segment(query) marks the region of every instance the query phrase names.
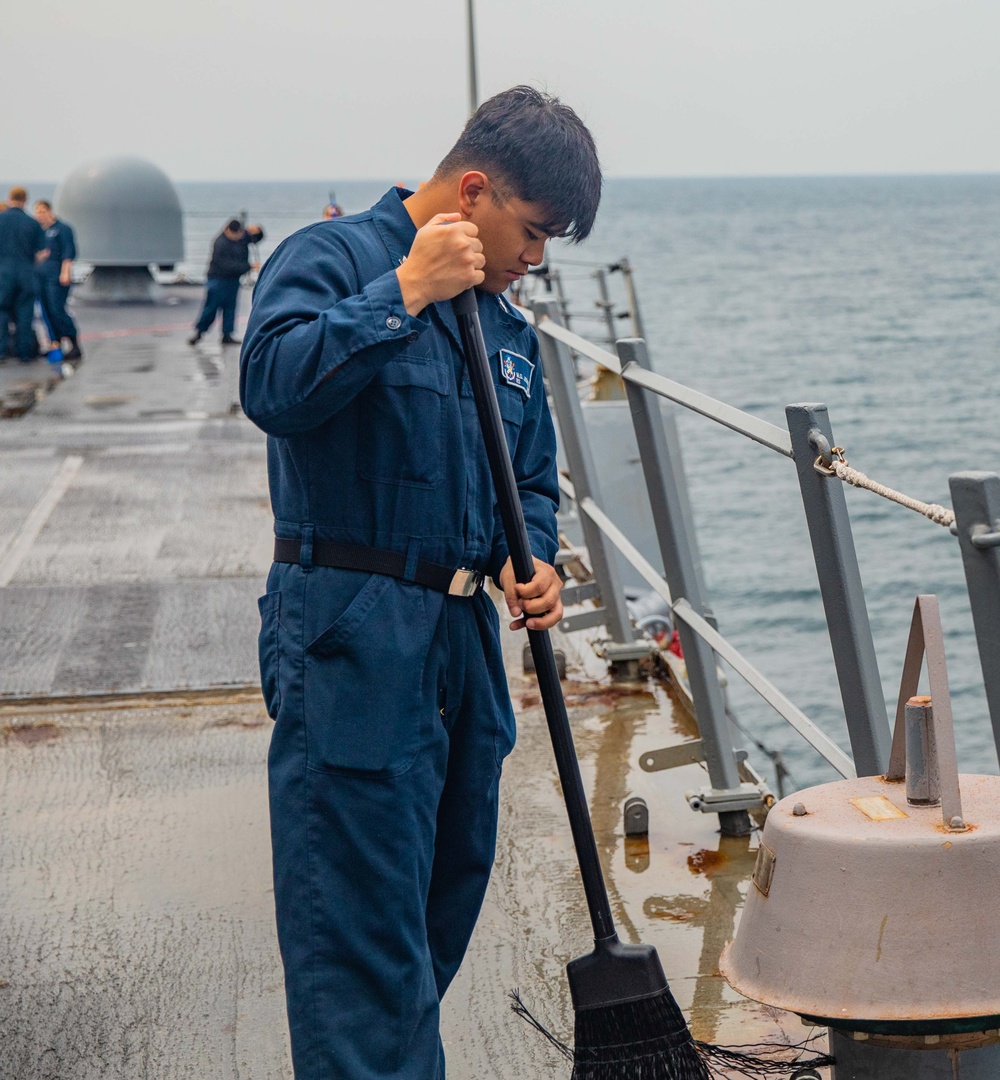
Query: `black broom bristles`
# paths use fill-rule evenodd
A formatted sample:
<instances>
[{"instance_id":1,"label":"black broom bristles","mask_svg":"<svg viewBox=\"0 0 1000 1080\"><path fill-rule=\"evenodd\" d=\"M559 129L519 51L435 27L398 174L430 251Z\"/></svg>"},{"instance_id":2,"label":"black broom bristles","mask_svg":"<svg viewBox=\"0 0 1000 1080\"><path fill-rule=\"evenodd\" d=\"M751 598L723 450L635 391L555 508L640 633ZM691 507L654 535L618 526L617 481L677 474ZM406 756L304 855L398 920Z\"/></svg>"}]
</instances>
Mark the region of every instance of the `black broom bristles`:
<instances>
[{"instance_id":1,"label":"black broom bristles","mask_svg":"<svg viewBox=\"0 0 1000 1080\"><path fill-rule=\"evenodd\" d=\"M811 1040L798 1044L760 1044L751 1046L723 1047L694 1040L677 1003L668 989L651 997L630 1003L577 1011L574 1049L556 1037L526 1008L517 990L510 993L513 1011L543 1035L564 1057L573 1062L572 1080L710 1080L714 1077L743 1078L787 1077L790 1072L831 1065L834 1059L826 1055L807 1057Z\"/></svg>"},{"instance_id":2,"label":"black broom bristles","mask_svg":"<svg viewBox=\"0 0 1000 1080\"><path fill-rule=\"evenodd\" d=\"M685 1019L670 990L666 988L657 994L635 1001L576 1011L572 1080L710 1080L710 1074L695 1045Z\"/></svg>"},{"instance_id":3,"label":"black broom bristles","mask_svg":"<svg viewBox=\"0 0 1000 1080\"><path fill-rule=\"evenodd\" d=\"M683 1015L668 988L659 993L636 1001L576 1011L575 1047L571 1048L556 1037L526 1008L517 990L511 993L513 1011L537 1030L564 1056L573 1062L572 1080L710 1080L711 1074L699 1054Z\"/></svg>"}]
</instances>

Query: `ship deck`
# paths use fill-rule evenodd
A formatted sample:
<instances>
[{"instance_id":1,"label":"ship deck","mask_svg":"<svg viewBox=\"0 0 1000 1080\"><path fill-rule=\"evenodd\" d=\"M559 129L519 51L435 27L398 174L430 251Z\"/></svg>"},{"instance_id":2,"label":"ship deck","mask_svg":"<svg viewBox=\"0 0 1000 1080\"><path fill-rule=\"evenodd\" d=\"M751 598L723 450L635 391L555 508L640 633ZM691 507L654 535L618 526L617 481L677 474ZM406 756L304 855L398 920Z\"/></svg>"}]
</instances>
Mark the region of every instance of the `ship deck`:
<instances>
[{"instance_id":1,"label":"ship deck","mask_svg":"<svg viewBox=\"0 0 1000 1080\"><path fill-rule=\"evenodd\" d=\"M270 524L262 436L234 407L236 351L207 340L196 350L185 342L202 293L178 287L158 307L77 307L87 358L73 377L54 385L44 365L0 364L0 403L20 402L0 424L0 871L6 901L0 927L0 1075L25 1079L273 1080L291 1076L272 908L264 763L270 727L256 687L256 599L269 563ZM582 634L559 642L570 662L565 690L614 911L623 939L653 943L696 1038L727 1044L803 1040L813 1033L796 1020L739 998L718 974L718 954L733 932L755 857L757 838L720 838L715 818L690 812L681 792L704 781L698 765L647 775L636 765L641 752L697 737L691 719L663 683L613 684ZM521 669L521 640L508 632L504 644L520 738L505 770L498 856L487 902L465 963L442 1008L450 1080L569 1075L559 1054L510 1012L507 993L514 988L555 1033L569 1040L573 1022L563 965L590 946L590 932L536 685ZM642 795L651 810L648 842L623 837L622 806L628 795Z\"/></svg>"}]
</instances>

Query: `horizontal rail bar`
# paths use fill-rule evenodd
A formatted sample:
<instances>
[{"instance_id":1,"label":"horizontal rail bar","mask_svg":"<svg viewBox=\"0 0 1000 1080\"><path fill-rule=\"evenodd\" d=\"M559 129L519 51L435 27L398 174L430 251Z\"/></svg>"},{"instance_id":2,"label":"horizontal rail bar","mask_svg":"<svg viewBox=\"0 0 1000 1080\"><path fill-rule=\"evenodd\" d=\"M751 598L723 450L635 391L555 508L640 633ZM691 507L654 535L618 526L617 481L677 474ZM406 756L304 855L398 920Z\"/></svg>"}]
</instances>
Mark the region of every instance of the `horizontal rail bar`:
<instances>
[{"instance_id":1,"label":"horizontal rail bar","mask_svg":"<svg viewBox=\"0 0 1000 1080\"><path fill-rule=\"evenodd\" d=\"M539 323L535 322L536 330L564 343L575 352L592 360L599 365L617 374L621 374L621 365L616 355L596 344L576 334L551 320L547 319Z\"/></svg>"},{"instance_id":2,"label":"horizontal rail bar","mask_svg":"<svg viewBox=\"0 0 1000 1080\"><path fill-rule=\"evenodd\" d=\"M697 614L683 598L673 602L666 582L605 513L589 498L578 502L579 511L588 515L657 594L669 604L674 613L702 638L807 742L843 777L855 777L856 773L852 760L830 738L703 618ZM575 500L575 489L567 477L559 476L560 488L568 497Z\"/></svg>"},{"instance_id":3,"label":"horizontal rail bar","mask_svg":"<svg viewBox=\"0 0 1000 1080\"><path fill-rule=\"evenodd\" d=\"M857 774L852 760L812 721L754 667L681 597L673 606L675 616L683 620L711 646L716 653L720 656L818 752L844 777L853 778Z\"/></svg>"},{"instance_id":4,"label":"horizontal rail bar","mask_svg":"<svg viewBox=\"0 0 1000 1080\"><path fill-rule=\"evenodd\" d=\"M658 595L668 603L672 603L669 587L664 579L606 514L597 505L592 499L577 500L572 482L560 474L559 481L560 489L570 498L577 502L580 510L587 514Z\"/></svg>"},{"instance_id":5,"label":"horizontal rail bar","mask_svg":"<svg viewBox=\"0 0 1000 1080\"><path fill-rule=\"evenodd\" d=\"M629 364L623 369L617 357L601 347L547 319L536 321L533 316L530 320L538 332L546 334L564 343L573 350L626 379L753 440L789 458L793 457L790 438L786 430L635 364Z\"/></svg>"},{"instance_id":6,"label":"horizontal rail bar","mask_svg":"<svg viewBox=\"0 0 1000 1080\"><path fill-rule=\"evenodd\" d=\"M658 374L631 362L621 372L622 378L652 391L688 409L715 421L789 458L793 457L790 437L785 430Z\"/></svg>"}]
</instances>

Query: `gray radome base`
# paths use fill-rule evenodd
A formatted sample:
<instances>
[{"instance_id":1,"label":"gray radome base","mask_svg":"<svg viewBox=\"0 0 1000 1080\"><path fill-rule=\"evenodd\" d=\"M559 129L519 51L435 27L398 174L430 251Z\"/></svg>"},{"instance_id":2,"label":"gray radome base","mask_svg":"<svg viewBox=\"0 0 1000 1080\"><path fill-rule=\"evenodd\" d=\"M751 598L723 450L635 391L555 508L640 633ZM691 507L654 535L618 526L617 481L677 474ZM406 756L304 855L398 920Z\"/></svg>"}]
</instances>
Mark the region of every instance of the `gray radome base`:
<instances>
[{"instance_id":1,"label":"gray radome base","mask_svg":"<svg viewBox=\"0 0 1000 1080\"><path fill-rule=\"evenodd\" d=\"M91 272L84 283L74 289L74 297L78 302L95 303L142 303L155 304L163 299L163 289L154 279L148 266L97 266Z\"/></svg>"}]
</instances>

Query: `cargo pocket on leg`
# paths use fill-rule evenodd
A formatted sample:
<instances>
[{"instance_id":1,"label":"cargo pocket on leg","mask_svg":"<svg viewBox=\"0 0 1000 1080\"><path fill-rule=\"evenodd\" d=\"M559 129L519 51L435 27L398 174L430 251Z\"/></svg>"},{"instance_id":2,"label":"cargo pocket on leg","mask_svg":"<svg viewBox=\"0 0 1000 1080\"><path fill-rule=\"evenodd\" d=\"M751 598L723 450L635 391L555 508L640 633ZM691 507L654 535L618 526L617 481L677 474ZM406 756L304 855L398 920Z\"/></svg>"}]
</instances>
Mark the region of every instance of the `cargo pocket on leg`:
<instances>
[{"instance_id":1,"label":"cargo pocket on leg","mask_svg":"<svg viewBox=\"0 0 1000 1080\"><path fill-rule=\"evenodd\" d=\"M423 678L428 648L427 618L422 587L405 585L389 577L373 575L340 617L307 646L305 664L307 715L308 767L322 771L389 777L405 772L413 762L424 737L424 727L434 708L426 699Z\"/></svg>"},{"instance_id":2,"label":"cargo pocket on leg","mask_svg":"<svg viewBox=\"0 0 1000 1080\"><path fill-rule=\"evenodd\" d=\"M280 680L280 649L279 640L280 592L271 592L259 598L258 605L261 617L261 627L258 639L258 650L262 693L268 714L272 720L276 720L281 705Z\"/></svg>"}]
</instances>

